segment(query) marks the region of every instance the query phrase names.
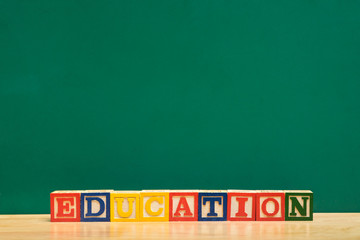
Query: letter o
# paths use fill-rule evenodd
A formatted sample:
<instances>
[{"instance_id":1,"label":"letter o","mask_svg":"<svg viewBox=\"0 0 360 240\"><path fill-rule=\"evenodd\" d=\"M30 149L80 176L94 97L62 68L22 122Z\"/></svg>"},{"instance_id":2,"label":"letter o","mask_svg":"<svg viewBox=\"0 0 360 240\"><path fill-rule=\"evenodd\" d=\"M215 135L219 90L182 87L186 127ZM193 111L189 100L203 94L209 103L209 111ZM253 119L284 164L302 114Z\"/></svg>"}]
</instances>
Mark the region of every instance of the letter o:
<instances>
[{"instance_id":1,"label":"letter o","mask_svg":"<svg viewBox=\"0 0 360 240\"><path fill-rule=\"evenodd\" d=\"M263 201L261 208L264 214L268 216L275 216L279 211L279 205L278 201L273 198L267 198L267 199ZM274 211L271 213L270 214L267 210L267 204L269 201L273 202L275 207Z\"/></svg>"}]
</instances>

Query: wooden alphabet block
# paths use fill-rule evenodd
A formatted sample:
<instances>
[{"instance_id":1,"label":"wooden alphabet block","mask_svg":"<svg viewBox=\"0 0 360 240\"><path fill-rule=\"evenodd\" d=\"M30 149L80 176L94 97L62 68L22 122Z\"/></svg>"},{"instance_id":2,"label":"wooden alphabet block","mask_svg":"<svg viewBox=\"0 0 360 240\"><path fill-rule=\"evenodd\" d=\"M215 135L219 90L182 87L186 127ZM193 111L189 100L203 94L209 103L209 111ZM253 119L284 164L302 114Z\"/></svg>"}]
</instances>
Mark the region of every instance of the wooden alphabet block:
<instances>
[{"instance_id":1,"label":"wooden alphabet block","mask_svg":"<svg viewBox=\"0 0 360 240\"><path fill-rule=\"evenodd\" d=\"M256 221L284 221L285 219L285 195L284 191L262 191L257 193L256 200Z\"/></svg>"},{"instance_id":2,"label":"wooden alphabet block","mask_svg":"<svg viewBox=\"0 0 360 240\"><path fill-rule=\"evenodd\" d=\"M255 211L256 207L255 207L257 191L243 190L228 190L228 205L227 220L232 221L255 221Z\"/></svg>"},{"instance_id":3,"label":"wooden alphabet block","mask_svg":"<svg viewBox=\"0 0 360 240\"><path fill-rule=\"evenodd\" d=\"M80 201L82 191L55 191L50 194L51 212L51 222L80 222L80 208L81 208L80 204L81 200Z\"/></svg>"},{"instance_id":4,"label":"wooden alphabet block","mask_svg":"<svg viewBox=\"0 0 360 240\"><path fill-rule=\"evenodd\" d=\"M91 190L93 191L88 191L81 193L81 222L109 222L110 220L110 192L112 192L112 190Z\"/></svg>"},{"instance_id":5,"label":"wooden alphabet block","mask_svg":"<svg viewBox=\"0 0 360 240\"><path fill-rule=\"evenodd\" d=\"M226 221L227 219L227 191L219 190L202 190L204 191L199 191L198 198L198 210L199 208L198 215L198 221Z\"/></svg>"},{"instance_id":6,"label":"wooden alphabet block","mask_svg":"<svg viewBox=\"0 0 360 240\"><path fill-rule=\"evenodd\" d=\"M111 222L134 222L139 221L140 217L140 191L115 191L110 193L110 216Z\"/></svg>"},{"instance_id":7,"label":"wooden alphabet block","mask_svg":"<svg viewBox=\"0 0 360 240\"><path fill-rule=\"evenodd\" d=\"M169 191L167 190L148 190L140 192L140 221L169 221Z\"/></svg>"},{"instance_id":8,"label":"wooden alphabet block","mask_svg":"<svg viewBox=\"0 0 360 240\"><path fill-rule=\"evenodd\" d=\"M51 214L51 222L128 222L147 221L151 222L172 221L285 221L313 221L313 192L309 190L289 190L283 191L269 190L265 191L239 190L154 190L132 191L94 190L86 191L55 191L50 194Z\"/></svg>"},{"instance_id":9,"label":"wooden alphabet block","mask_svg":"<svg viewBox=\"0 0 360 240\"><path fill-rule=\"evenodd\" d=\"M198 219L198 191L190 190L174 190L169 192L169 211L170 215L169 217L169 221L197 221Z\"/></svg>"},{"instance_id":10,"label":"wooden alphabet block","mask_svg":"<svg viewBox=\"0 0 360 240\"><path fill-rule=\"evenodd\" d=\"M313 192L308 190L306 191L295 190L291 191L285 191L285 221L312 221L313 219Z\"/></svg>"}]
</instances>

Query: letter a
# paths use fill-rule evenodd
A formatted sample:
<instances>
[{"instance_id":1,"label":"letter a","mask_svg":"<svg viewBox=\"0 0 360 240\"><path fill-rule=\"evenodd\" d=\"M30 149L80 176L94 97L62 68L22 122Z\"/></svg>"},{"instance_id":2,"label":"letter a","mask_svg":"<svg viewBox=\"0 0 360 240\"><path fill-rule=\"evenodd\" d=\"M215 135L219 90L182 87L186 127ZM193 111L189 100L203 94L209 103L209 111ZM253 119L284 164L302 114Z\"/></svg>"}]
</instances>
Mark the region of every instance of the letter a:
<instances>
[{"instance_id":1,"label":"letter a","mask_svg":"<svg viewBox=\"0 0 360 240\"><path fill-rule=\"evenodd\" d=\"M185 211L184 214L184 216L191 216L194 214L191 211L189 206L185 197L181 197L177 208L175 213L174 214L175 217L181 217L181 215L180 211Z\"/></svg>"}]
</instances>

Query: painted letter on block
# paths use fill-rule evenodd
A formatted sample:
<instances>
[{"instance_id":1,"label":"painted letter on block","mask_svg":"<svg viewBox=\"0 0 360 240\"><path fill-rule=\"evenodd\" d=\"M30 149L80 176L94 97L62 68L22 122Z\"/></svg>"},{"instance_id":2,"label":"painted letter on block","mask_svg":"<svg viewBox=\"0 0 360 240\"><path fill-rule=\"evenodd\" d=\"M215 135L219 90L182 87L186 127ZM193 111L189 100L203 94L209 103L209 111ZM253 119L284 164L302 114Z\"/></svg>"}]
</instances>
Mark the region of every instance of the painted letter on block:
<instances>
[{"instance_id":1,"label":"painted letter on block","mask_svg":"<svg viewBox=\"0 0 360 240\"><path fill-rule=\"evenodd\" d=\"M169 213L170 211L169 221L197 221L198 219L198 193L194 191L175 191L175 190L170 192L169 197Z\"/></svg>"},{"instance_id":2,"label":"painted letter on block","mask_svg":"<svg viewBox=\"0 0 360 240\"><path fill-rule=\"evenodd\" d=\"M87 192L81 194L81 221L84 222L109 222L110 220L110 192Z\"/></svg>"},{"instance_id":3,"label":"painted letter on block","mask_svg":"<svg viewBox=\"0 0 360 240\"><path fill-rule=\"evenodd\" d=\"M80 192L78 191L56 191L50 194L51 204L51 221L54 222L79 222L80 220Z\"/></svg>"},{"instance_id":4,"label":"painted letter on block","mask_svg":"<svg viewBox=\"0 0 360 240\"><path fill-rule=\"evenodd\" d=\"M285 220L288 221L312 221L313 219L313 193L310 191L285 191Z\"/></svg>"},{"instance_id":5,"label":"painted letter on block","mask_svg":"<svg viewBox=\"0 0 360 240\"><path fill-rule=\"evenodd\" d=\"M228 220L231 221L255 221L255 209L256 191L238 190L229 190L228 193Z\"/></svg>"},{"instance_id":6,"label":"painted letter on block","mask_svg":"<svg viewBox=\"0 0 360 240\"><path fill-rule=\"evenodd\" d=\"M144 191L140 193L140 221L169 221L169 192L167 191Z\"/></svg>"},{"instance_id":7,"label":"painted letter on block","mask_svg":"<svg viewBox=\"0 0 360 240\"><path fill-rule=\"evenodd\" d=\"M198 207L199 211L198 212L198 221L226 221L227 217L227 195L226 191L205 191L203 192L199 192L198 199L199 202Z\"/></svg>"},{"instance_id":8,"label":"painted letter on block","mask_svg":"<svg viewBox=\"0 0 360 240\"><path fill-rule=\"evenodd\" d=\"M263 192L257 193L256 202L256 221L284 221L285 219L285 195L283 191L275 191L273 192L269 191L265 191L267 192Z\"/></svg>"},{"instance_id":9,"label":"painted letter on block","mask_svg":"<svg viewBox=\"0 0 360 240\"><path fill-rule=\"evenodd\" d=\"M111 222L132 222L139 221L140 196L140 192L132 191L113 191L115 192L111 192L110 200L111 210L110 216L111 220Z\"/></svg>"}]
</instances>

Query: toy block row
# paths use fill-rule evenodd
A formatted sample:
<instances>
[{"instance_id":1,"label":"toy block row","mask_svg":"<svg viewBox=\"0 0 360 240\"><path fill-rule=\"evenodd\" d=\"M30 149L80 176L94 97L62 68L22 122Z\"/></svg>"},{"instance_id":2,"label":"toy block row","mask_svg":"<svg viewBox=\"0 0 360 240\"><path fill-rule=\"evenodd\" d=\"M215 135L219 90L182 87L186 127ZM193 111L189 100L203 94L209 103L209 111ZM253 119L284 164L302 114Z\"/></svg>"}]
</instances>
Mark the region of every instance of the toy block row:
<instances>
[{"instance_id":1,"label":"toy block row","mask_svg":"<svg viewBox=\"0 0 360 240\"><path fill-rule=\"evenodd\" d=\"M219 191L205 190L186 190L122 191L104 190L94 191L55 191L50 194L51 204L51 222L126 222L149 221L258 221L309 221L313 220L313 193L309 191L259 191L237 190Z\"/></svg>"}]
</instances>

